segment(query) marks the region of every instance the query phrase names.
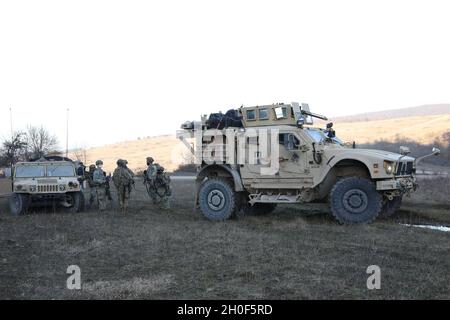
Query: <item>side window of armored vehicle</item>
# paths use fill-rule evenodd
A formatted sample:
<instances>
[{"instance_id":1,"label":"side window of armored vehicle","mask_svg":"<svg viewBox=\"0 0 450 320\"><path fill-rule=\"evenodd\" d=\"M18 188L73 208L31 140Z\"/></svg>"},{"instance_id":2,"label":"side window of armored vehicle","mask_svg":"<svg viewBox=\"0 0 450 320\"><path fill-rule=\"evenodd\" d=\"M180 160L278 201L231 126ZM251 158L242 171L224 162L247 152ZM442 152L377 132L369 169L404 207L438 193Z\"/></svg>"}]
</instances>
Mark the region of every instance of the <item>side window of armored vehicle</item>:
<instances>
[{"instance_id":1,"label":"side window of armored vehicle","mask_svg":"<svg viewBox=\"0 0 450 320\"><path fill-rule=\"evenodd\" d=\"M255 110L247 110L247 120L256 120L256 114Z\"/></svg>"},{"instance_id":2,"label":"side window of armored vehicle","mask_svg":"<svg viewBox=\"0 0 450 320\"><path fill-rule=\"evenodd\" d=\"M269 119L268 109L264 108L265 109L259 109L259 119L261 120L265 120Z\"/></svg>"},{"instance_id":3,"label":"side window of armored vehicle","mask_svg":"<svg viewBox=\"0 0 450 320\"><path fill-rule=\"evenodd\" d=\"M298 150L300 146L300 142L297 137L290 133L282 133L280 134L279 135L279 144L284 145L286 149L291 150Z\"/></svg>"},{"instance_id":4,"label":"side window of armored vehicle","mask_svg":"<svg viewBox=\"0 0 450 320\"><path fill-rule=\"evenodd\" d=\"M277 107L273 109L275 113L275 118L278 119L286 119L287 117L287 108L285 107Z\"/></svg>"}]
</instances>

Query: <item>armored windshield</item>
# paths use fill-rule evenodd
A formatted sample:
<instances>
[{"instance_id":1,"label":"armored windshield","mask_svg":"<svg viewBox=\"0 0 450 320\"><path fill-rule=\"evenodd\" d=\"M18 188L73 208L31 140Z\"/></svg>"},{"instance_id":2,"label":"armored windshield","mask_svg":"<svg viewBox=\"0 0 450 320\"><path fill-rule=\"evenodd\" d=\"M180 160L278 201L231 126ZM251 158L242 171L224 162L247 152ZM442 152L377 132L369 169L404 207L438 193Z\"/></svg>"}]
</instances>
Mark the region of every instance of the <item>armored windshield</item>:
<instances>
[{"instance_id":1,"label":"armored windshield","mask_svg":"<svg viewBox=\"0 0 450 320\"><path fill-rule=\"evenodd\" d=\"M304 131L308 132L307 133L315 142L320 143L326 141L327 137L325 133L321 130L315 129L309 129ZM343 144L343 143L339 138L335 137L330 139L332 140L331 141L336 144Z\"/></svg>"},{"instance_id":2,"label":"armored windshield","mask_svg":"<svg viewBox=\"0 0 450 320\"><path fill-rule=\"evenodd\" d=\"M43 166L19 166L15 168L15 177L20 178L27 178L40 177L44 177L45 175L45 166L41 165Z\"/></svg>"},{"instance_id":3,"label":"armored windshield","mask_svg":"<svg viewBox=\"0 0 450 320\"><path fill-rule=\"evenodd\" d=\"M75 175L74 171L74 167L70 165L54 165L52 166L47 166L47 176L52 177L71 177Z\"/></svg>"}]
</instances>

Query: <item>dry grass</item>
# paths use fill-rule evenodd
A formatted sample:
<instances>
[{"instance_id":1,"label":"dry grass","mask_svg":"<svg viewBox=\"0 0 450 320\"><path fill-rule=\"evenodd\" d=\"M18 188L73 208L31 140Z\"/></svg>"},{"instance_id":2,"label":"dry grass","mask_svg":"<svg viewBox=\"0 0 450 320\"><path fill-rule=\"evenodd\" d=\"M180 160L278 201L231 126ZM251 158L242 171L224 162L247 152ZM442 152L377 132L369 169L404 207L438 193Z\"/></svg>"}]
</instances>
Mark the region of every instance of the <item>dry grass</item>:
<instances>
[{"instance_id":1,"label":"dry grass","mask_svg":"<svg viewBox=\"0 0 450 320\"><path fill-rule=\"evenodd\" d=\"M151 156L160 164L164 166L169 171L175 170L181 162L180 157L180 153L176 147L180 142L175 136L164 136L152 137L139 140L122 142L117 144L107 145L86 150L86 159L80 159L88 165L94 163L99 159L103 159L105 170L111 172L115 169L117 159L126 159L130 165L127 166L136 171L146 169L146 157ZM69 154L69 158L76 159L75 153ZM173 155L176 157L172 160Z\"/></svg>"},{"instance_id":2,"label":"dry grass","mask_svg":"<svg viewBox=\"0 0 450 320\"><path fill-rule=\"evenodd\" d=\"M436 138L440 138L443 134L449 130L448 125L450 122L450 114L444 115L437 115L414 117L408 117L385 120L358 122L336 122L335 127L338 136L345 141L355 141L358 143L372 143L378 140L395 141L397 137L406 137L411 140L424 144L432 144Z\"/></svg>"},{"instance_id":3,"label":"dry grass","mask_svg":"<svg viewBox=\"0 0 450 320\"><path fill-rule=\"evenodd\" d=\"M0 298L113 299L184 299L220 298L313 299L317 298L374 299L450 298L449 278L450 262L450 235L443 232L409 228L399 225L398 222L426 222L426 208L403 210L397 217L362 226L340 226L331 219L323 208L312 205L308 207L281 206L273 214L262 216L249 216L220 223L209 222L193 209L192 182L175 181L172 210L163 212L151 206L139 182L132 198L132 211L126 216L122 216L113 209L103 214L92 211L77 214L47 213L43 210L21 217L11 217L5 211L4 203L0 207ZM72 264L80 265L82 273L82 291L66 290L66 267ZM382 290L370 291L366 289L366 267L373 264L380 265L382 272ZM448 206L440 211L448 213Z\"/></svg>"}]
</instances>

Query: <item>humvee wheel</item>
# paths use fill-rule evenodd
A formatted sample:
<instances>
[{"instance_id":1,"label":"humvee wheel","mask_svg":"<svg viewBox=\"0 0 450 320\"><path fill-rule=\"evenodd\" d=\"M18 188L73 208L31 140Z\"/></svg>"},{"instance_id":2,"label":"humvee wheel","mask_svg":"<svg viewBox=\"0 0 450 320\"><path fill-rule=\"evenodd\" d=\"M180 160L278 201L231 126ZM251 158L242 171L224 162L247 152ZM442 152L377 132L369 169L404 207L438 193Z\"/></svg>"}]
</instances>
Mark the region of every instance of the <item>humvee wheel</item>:
<instances>
[{"instance_id":1,"label":"humvee wheel","mask_svg":"<svg viewBox=\"0 0 450 320\"><path fill-rule=\"evenodd\" d=\"M204 182L200 188L199 195L199 200L200 208L204 216L210 220L215 221L220 221L228 219L232 216L236 208L236 198L234 189L226 180L213 178Z\"/></svg>"},{"instance_id":2,"label":"humvee wheel","mask_svg":"<svg viewBox=\"0 0 450 320\"><path fill-rule=\"evenodd\" d=\"M66 200L61 203L67 212L72 213L76 213L82 211L84 208L84 197L83 193L81 191L77 192L71 192L66 194Z\"/></svg>"},{"instance_id":3,"label":"humvee wheel","mask_svg":"<svg viewBox=\"0 0 450 320\"><path fill-rule=\"evenodd\" d=\"M30 204L30 199L28 195L24 194L16 193L14 193L10 196L9 201L9 205L11 214L16 215L21 215L26 213Z\"/></svg>"},{"instance_id":4,"label":"humvee wheel","mask_svg":"<svg viewBox=\"0 0 450 320\"><path fill-rule=\"evenodd\" d=\"M398 197L394 197L393 200L389 200L384 203L382 209L381 214L383 217L387 217L391 216L400 208L402 201L402 196L396 196Z\"/></svg>"},{"instance_id":5,"label":"humvee wheel","mask_svg":"<svg viewBox=\"0 0 450 320\"><path fill-rule=\"evenodd\" d=\"M333 187L330 193L330 206L332 215L342 224L370 223L378 216L381 211L382 205L382 198L381 194L377 192L376 188L370 180L364 178L354 177L347 177L338 181Z\"/></svg>"}]
</instances>

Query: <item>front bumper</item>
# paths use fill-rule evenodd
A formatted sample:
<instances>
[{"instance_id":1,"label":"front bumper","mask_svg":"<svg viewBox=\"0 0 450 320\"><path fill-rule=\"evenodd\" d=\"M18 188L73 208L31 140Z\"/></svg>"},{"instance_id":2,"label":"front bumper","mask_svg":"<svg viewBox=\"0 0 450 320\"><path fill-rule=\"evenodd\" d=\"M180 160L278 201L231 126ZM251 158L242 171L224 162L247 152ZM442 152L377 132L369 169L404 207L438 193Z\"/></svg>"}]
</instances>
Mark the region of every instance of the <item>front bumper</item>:
<instances>
[{"instance_id":1,"label":"front bumper","mask_svg":"<svg viewBox=\"0 0 450 320\"><path fill-rule=\"evenodd\" d=\"M410 191L415 191L418 185L415 177L413 176L406 176L402 177L396 177L392 179L384 180L378 180L376 183L376 187L378 191L383 191L396 190L401 192L402 194L412 192Z\"/></svg>"}]
</instances>

